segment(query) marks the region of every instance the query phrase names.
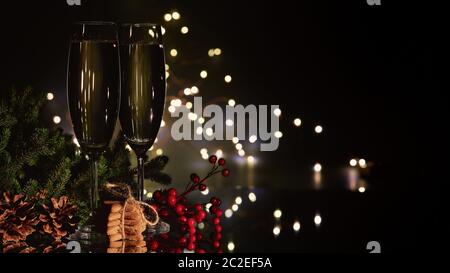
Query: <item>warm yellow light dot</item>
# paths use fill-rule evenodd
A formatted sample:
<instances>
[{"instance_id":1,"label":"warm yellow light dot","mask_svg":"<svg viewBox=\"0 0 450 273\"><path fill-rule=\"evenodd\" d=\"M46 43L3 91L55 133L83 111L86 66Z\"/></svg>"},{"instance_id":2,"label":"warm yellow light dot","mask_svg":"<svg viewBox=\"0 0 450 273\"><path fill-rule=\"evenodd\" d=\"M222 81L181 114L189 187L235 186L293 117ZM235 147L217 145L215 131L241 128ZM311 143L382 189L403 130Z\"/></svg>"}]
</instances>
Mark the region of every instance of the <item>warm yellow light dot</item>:
<instances>
[{"instance_id":1,"label":"warm yellow light dot","mask_svg":"<svg viewBox=\"0 0 450 273\"><path fill-rule=\"evenodd\" d=\"M235 198L235 202L237 205L241 205L242 203L242 198L239 196Z\"/></svg>"},{"instance_id":2,"label":"warm yellow light dot","mask_svg":"<svg viewBox=\"0 0 450 273\"><path fill-rule=\"evenodd\" d=\"M172 15L168 13L164 15L164 20L167 21L167 22L172 20Z\"/></svg>"},{"instance_id":3,"label":"warm yellow light dot","mask_svg":"<svg viewBox=\"0 0 450 273\"><path fill-rule=\"evenodd\" d=\"M215 53L214 54L214 49L210 49L208 52L208 56L210 57L214 57Z\"/></svg>"},{"instance_id":4,"label":"warm yellow light dot","mask_svg":"<svg viewBox=\"0 0 450 273\"><path fill-rule=\"evenodd\" d=\"M256 142L257 138L257 136L255 135L251 135L249 138L249 142L252 143Z\"/></svg>"},{"instance_id":5,"label":"warm yellow light dot","mask_svg":"<svg viewBox=\"0 0 450 273\"><path fill-rule=\"evenodd\" d=\"M203 128L201 127L197 127L196 132L197 135L202 135L203 131Z\"/></svg>"},{"instance_id":6,"label":"warm yellow light dot","mask_svg":"<svg viewBox=\"0 0 450 273\"><path fill-rule=\"evenodd\" d=\"M207 154L207 149L206 148L202 148L200 151L201 154Z\"/></svg>"},{"instance_id":7,"label":"warm yellow light dot","mask_svg":"<svg viewBox=\"0 0 450 273\"><path fill-rule=\"evenodd\" d=\"M175 106L171 105L168 107L168 111L171 113L174 113L176 110Z\"/></svg>"},{"instance_id":8,"label":"warm yellow light dot","mask_svg":"<svg viewBox=\"0 0 450 273\"><path fill-rule=\"evenodd\" d=\"M315 173L316 172L320 172L322 169L322 167L320 163L316 163L313 168L314 168Z\"/></svg>"},{"instance_id":9,"label":"warm yellow light dot","mask_svg":"<svg viewBox=\"0 0 450 273\"><path fill-rule=\"evenodd\" d=\"M226 75L224 78L224 79L226 83L230 83L232 81L232 77L230 75Z\"/></svg>"},{"instance_id":10,"label":"warm yellow light dot","mask_svg":"<svg viewBox=\"0 0 450 273\"><path fill-rule=\"evenodd\" d=\"M255 193L251 192L248 194L248 197L251 202L255 202L256 201L256 197Z\"/></svg>"},{"instance_id":11,"label":"warm yellow light dot","mask_svg":"<svg viewBox=\"0 0 450 273\"><path fill-rule=\"evenodd\" d=\"M276 219L277 217L277 219L281 218L282 214L282 211L280 209L276 209L273 214Z\"/></svg>"},{"instance_id":12,"label":"warm yellow light dot","mask_svg":"<svg viewBox=\"0 0 450 273\"><path fill-rule=\"evenodd\" d=\"M148 197L146 198L152 198L153 194L152 192L148 192L146 196Z\"/></svg>"},{"instance_id":13,"label":"warm yellow light dot","mask_svg":"<svg viewBox=\"0 0 450 273\"><path fill-rule=\"evenodd\" d=\"M50 92L48 92L47 95L47 100L49 100L49 101L54 99L54 94Z\"/></svg>"},{"instance_id":14,"label":"warm yellow light dot","mask_svg":"<svg viewBox=\"0 0 450 273\"><path fill-rule=\"evenodd\" d=\"M233 213L234 212L230 209L227 209L225 212L225 217L228 218L232 217Z\"/></svg>"},{"instance_id":15,"label":"warm yellow light dot","mask_svg":"<svg viewBox=\"0 0 450 273\"><path fill-rule=\"evenodd\" d=\"M197 118L197 114L190 112L188 115L188 119L192 121L195 121Z\"/></svg>"},{"instance_id":16,"label":"warm yellow light dot","mask_svg":"<svg viewBox=\"0 0 450 273\"><path fill-rule=\"evenodd\" d=\"M185 26L184 25L181 29L181 33L183 34L187 34L189 30L189 28Z\"/></svg>"},{"instance_id":17,"label":"warm yellow light dot","mask_svg":"<svg viewBox=\"0 0 450 273\"><path fill-rule=\"evenodd\" d=\"M169 78L170 75L168 71L165 72L166 79Z\"/></svg>"},{"instance_id":18,"label":"warm yellow light dot","mask_svg":"<svg viewBox=\"0 0 450 273\"><path fill-rule=\"evenodd\" d=\"M206 135L208 136L212 136L213 134L213 129L211 128L207 128L205 131Z\"/></svg>"},{"instance_id":19,"label":"warm yellow light dot","mask_svg":"<svg viewBox=\"0 0 450 273\"><path fill-rule=\"evenodd\" d=\"M317 125L314 130L315 130L315 132L319 134L323 132L323 127L319 125Z\"/></svg>"},{"instance_id":20,"label":"warm yellow light dot","mask_svg":"<svg viewBox=\"0 0 450 273\"><path fill-rule=\"evenodd\" d=\"M162 35L164 35L166 31L164 27L161 26L161 31Z\"/></svg>"},{"instance_id":21,"label":"warm yellow light dot","mask_svg":"<svg viewBox=\"0 0 450 273\"><path fill-rule=\"evenodd\" d=\"M205 121L206 120L202 117L201 116L198 120L199 124L203 124Z\"/></svg>"},{"instance_id":22,"label":"warm yellow light dot","mask_svg":"<svg viewBox=\"0 0 450 273\"><path fill-rule=\"evenodd\" d=\"M172 49L170 51L170 55L173 57L175 57L179 54L178 53L176 49Z\"/></svg>"},{"instance_id":23,"label":"warm yellow light dot","mask_svg":"<svg viewBox=\"0 0 450 273\"><path fill-rule=\"evenodd\" d=\"M152 145L149 150L152 151L154 148L154 146Z\"/></svg>"},{"instance_id":24,"label":"warm yellow light dot","mask_svg":"<svg viewBox=\"0 0 450 273\"><path fill-rule=\"evenodd\" d=\"M165 127L165 122L166 121L162 120L161 121L160 127Z\"/></svg>"},{"instance_id":25,"label":"warm yellow light dot","mask_svg":"<svg viewBox=\"0 0 450 273\"><path fill-rule=\"evenodd\" d=\"M280 226L275 226L273 229L273 233L276 238L279 234L280 234L281 230Z\"/></svg>"},{"instance_id":26,"label":"warm yellow light dot","mask_svg":"<svg viewBox=\"0 0 450 273\"><path fill-rule=\"evenodd\" d=\"M207 153L203 153L205 154L202 154L202 159L206 159L205 160L209 159L209 155Z\"/></svg>"},{"instance_id":27,"label":"warm yellow light dot","mask_svg":"<svg viewBox=\"0 0 450 273\"><path fill-rule=\"evenodd\" d=\"M155 32L151 29L150 28L148 32L151 37L155 37Z\"/></svg>"},{"instance_id":28,"label":"warm yellow light dot","mask_svg":"<svg viewBox=\"0 0 450 273\"><path fill-rule=\"evenodd\" d=\"M200 73L200 77L202 78L206 78L208 74L206 70L202 70Z\"/></svg>"},{"instance_id":29,"label":"warm yellow light dot","mask_svg":"<svg viewBox=\"0 0 450 273\"><path fill-rule=\"evenodd\" d=\"M218 56L219 55L221 55L221 51L222 52L220 48L216 48L215 50L214 48L214 54Z\"/></svg>"},{"instance_id":30,"label":"warm yellow light dot","mask_svg":"<svg viewBox=\"0 0 450 273\"><path fill-rule=\"evenodd\" d=\"M163 154L163 150L160 148L156 150L156 153L158 156Z\"/></svg>"},{"instance_id":31,"label":"warm yellow light dot","mask_svg":"<svg viewBox=\"0 0 450 273\"><path fill-rule=\"evenodd\" d=\"M167 72L170 68L168 64L165 64L165 69Z\"/></svg>"},{"instance_id":32,"label":"warm yellow light dot","mask_svg":"<svg viewBox=\"0 0 450 273\"><path fill-rule=\"evenodd\" d=\"M181 16L179 12L176 11L172 13L172 18L175 20L179 20Z\"/></svg>"},{"instance_id":33,"label":"warm yellow light dot","mask_svg":"<svg viewBox=\"0 0 450 273\"><path fill-rule=\"evenodd\" d=\"M255 162L255 158L253 156L249 156L247 157L247 161L249 164L253 164Z\"/></svg>"},{"instance_id":34,"label":"warm yellow light dot","mask_svg":"<svg viewBox=\"0 0 450 273\"><path fill-rule=\"evenodd\" d=\"M273 112L275 116L279 117L281 114L281 110L278 108L276 108L276 110L275 108Z\"/></svg>"},{"instance_id":35,"label":"warm yellow light dot","mask_svg":"<svg viewBox=\"0 0 450 273\"><path fill-rule=\"evenodd\" d=\"M235 146L236 150L238 150L238 151L242 149L242 147L243 147L241 143L237 143Z\"/></svg>"},{"instance_id":36,"label":"warm yellow light dot","mask_svg":"<svg viewBox=\"0 0 450 273\"><path fill-rule=\"evenodd\" d=\"M61 122L61 118L59 116L55 116L53 117L53 121L55 124L59 124Z\"/></svg>"},{"instance_id":37,"label":"warm yellow light dot","mask_svg":"<svg viewBox=\"0 0 450 273\"><path fill-rule=\"evenodd\" d=\"M198 87L194 86L192 86L191 89L191 93L193 94L197 94L199 91Z\"/></svg>"},{"instance_id":38,"label":"warm yellow light dot","mask_svg":"<svg viewBox=\"0 0 450 273\"><path fill-rule=\"evenodd\" d=\"M187 102L185 106L186 106L187 109L191 109L193 106L194 105L190 102Z\"/></svg>"},{"instance_id":39,"label":"warm yellow light dot","mask_svg":"<svg viewBox=\"0 0 450 273\"><path fill-rule=\"evenodd\" d=\"M239 208L237 204L233 204L231 208L233 212L234 210L234 212L238 211Z\"/></svg>"},{"instance_id":40,"label":"warm yellow light dot","mask_svg":"<svg viewBox=\"0 0 450 273\"><path fill-rule=\"evenodd\" d=\"M293 122L296 127L299 127L301 124L301 119L300 118L296 118L296 120L295 118Z\"/></svg>"},{"instance_id":41,"label":"warm yellow light dot","mask_svg":"<svg viewBox=\"0 0 450 273\"><path fill-rule=\"evenodd\" d=\"M233 137L232 140L233 143L236 144L240 141L239 140L237 137Z\"/></svg>"},{"instance_id":42,"label":"warm yellow light dot","mask_svg":"<svg viewBox=\"0 0 450 273\"><path fill-rule=\"evenodd\" d=\"M245 155L245 151L242 149L238 151L238 155L242 157L246 156Z\"/></svg>"},{"instance_id":43,"label":"warm yellow light dot","mask_svg":"<svg viewBox=\"0 0 450 273\"><path fill-rule=\"evenodd\" d=\"M277 138L281 138L283 135L281 131L276 131L274 134L275 137Z\"/></svg>"},{"instance_id":44,"label":"warm yellow light dot","mask_svg":"<svg viewBox=\"0 0 450 273\"><path fill-rule=\"evenodd\" d=\"M229 119L226 120L226 125L229 126L233 126L234 123L233 120Z\"/></svg>"},{"instance_id":45,"label":"warm yellow light dot","mask_svg":"<svg viewBox=\"0 0 450 273\"><path fill-rule=\"evenodd\" d=\"M211 206L212 208L212 204L211 203L207 203L205 206L206 213L207 211L209 214L210 210Z\"/></svg>"},{"instance_id":46,"label":"warm yellow light dot","mask_svg":"<svg viewBox=\"0 0 450 273\"><path fill-rule=\"evenodd\" d=\"M355 159L351 159L349 163L351 165L349 166L355 167L357 164L357 160Z\"/></svg>"},{"instance_id":47,"label":"warm yellow light dot","mask_svg":"<svg viewBox=\"0 0 450 273\"><path fill-rule=\"evenodd\" d=\"M191 95L191 89L189 88L185 88L183 92L184 94L184 95L188 96Z\"/></svg>"},{"instance_id":48,"label":"warm yellow light dot","mask_svg":"<svg viewBox=\"0 0 450 273\"><path fill-rule=\"evenodd\" d=\"M361 168L365 168L367 165L366 164L366 160L364 159L360 159L358 162L358 163Z\"/></svg>"},{"instance_id":49,"label":"warm yellow light dot","mask_svg":"<svg viewBox=\"0 0 450 273\"><path fill-rule=\"evenodd\" d=\"M234 107L236 103L235 100L231 99L228 100L228 105L232 107Z\"/></svg>"},{"instance_id":50,"label":"warm yellow light dot","mask_svg":"<svg viewBox=\"0 0 450 273\"><path fill-rule=\"evenodd\" d=\"M314 222L316 226L320 226L322 221L322 216L321 218L320 214L317 213L314 218Z\"/></svg>"},{"instance_id":51,"label":"warm yellow light dot","mask_svg":"<svg viewBox=\"0 0 450 273\"><path fill-rule=\"evenodd\" d=\"M233 252L235 248L235 244L233 242L229 242L227 245L228 251L232 252L232 250Z\"/></svg>"},{"instance_id":52,"label":"warm yellow light dot","mask_svg":"<svg viewBox=\"0 0 450 273\"><path fill-rule=\"evenodd\" d=\"M364 193L366 191L365 187L362 187L362 186L358 188L358 190L360 193Z\"/></svg>"},{"instance_id":53,"label":"warm yellow light dot","mask_svg":"<svg viewBox=\"0 0 450 273\"><path fill-rule=\"evenodd\" d=\"M222 158L223 156L223 151L220 149L218 149L215 154L218 158Z\"/></svg>"},{"instance_id":54,"label":"warm yellow light dot","mask_svg":"<svg viewBox=\"0 0 450 273\"><path fill-rule=\"evenodd\" d=\"M299 221L295 221L293 225L293 229L296 233L297 232L300 230L301 226Z\"/></svg>"}]
</instances>

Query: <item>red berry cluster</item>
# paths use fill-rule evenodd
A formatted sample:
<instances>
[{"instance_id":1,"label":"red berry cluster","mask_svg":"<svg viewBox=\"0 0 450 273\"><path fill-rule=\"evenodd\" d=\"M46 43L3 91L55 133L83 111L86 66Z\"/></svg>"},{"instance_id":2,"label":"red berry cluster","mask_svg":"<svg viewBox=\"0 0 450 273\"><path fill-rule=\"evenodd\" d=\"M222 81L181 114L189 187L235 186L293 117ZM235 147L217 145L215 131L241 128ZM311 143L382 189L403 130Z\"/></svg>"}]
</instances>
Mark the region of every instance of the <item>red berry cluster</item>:
<instances>
[{"instance_id":1,"label":"red berry cluster","mask_svg":"<svg viewBox=\"0 0 450 273\"><path fill-rule=\"evenodd\" d=\"M221 158L218 161L216 155L211 155L209 161L213 166L209 173L202 180L198 175L194 173L190 175L190 182L187 184L186 189L183 193L177 195L177 190L173 188L161 191L155 191L150 204L156 208L162 221L167 222L170 226L170 232L157 235L150 239L148 246L153 251L173 253L182 253L184 248L185 249L199 253L213 252L222 253L220 241L222 237L222 227L220 224L220 219L223 213L220 208L221 200L216 197L212 197L209 201L210 205L208 213L206 206L209 203L197 203L190 205L187 200L186 195L197 189L203 192L206 188L206 180L214 174L220 173L225 177L229 176L230 172L227 168L218 169L225 165L225 159ZM199 224L205 225L201 230ZM209 236L205 235L209 232Z\"/></svg>"}]
</instances>

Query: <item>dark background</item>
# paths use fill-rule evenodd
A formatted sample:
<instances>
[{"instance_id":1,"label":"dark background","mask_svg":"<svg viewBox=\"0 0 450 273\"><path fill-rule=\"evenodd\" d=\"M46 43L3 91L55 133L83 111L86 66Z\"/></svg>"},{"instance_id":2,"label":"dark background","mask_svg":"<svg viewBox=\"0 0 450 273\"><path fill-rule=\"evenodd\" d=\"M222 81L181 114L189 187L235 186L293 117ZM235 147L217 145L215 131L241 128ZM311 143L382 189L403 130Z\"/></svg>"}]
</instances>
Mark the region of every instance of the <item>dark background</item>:
<instances>
[{"instance_id":1,"label":"dark background","mask_svg":"<svg viewBox=\"0 0 450 273\"><path fill-rule=\"evenodd\" d=\"M82 1L82 7L70 7L63 1L9 1L3 4L0 18L2 43L0 87L2 93L13 85L18 88L31 84L36 89L55 90L58 104L48 112L65 111L65 85L70 23L79 20L101 20L163 23L162 14L177 9L191 30L185 49L186 63L178 63L182 75L193 78L203 65L202 58L210 47L221 47L225 56L209 64L209 71L231 72L233 79L232 86L217 86L212 75L201 87L209 92L201 94L206 98L231 95L242 104L278 104L283 112L280 126L284 134L277 152L261 155L257 175L262 203L258 202L236 221L224 224L239 246L235 251L364 252L367 240L380 240L385 251L416 251L424 243L436 248L447 238L442 187L446 180L445 160L441 160L446 150L447 123L443 121L448 114L448 100L444 96L440 80L444 70L440 70L442 39L446 35L438 7L425 2L397 1L382 1L382 6L368 6L365 0L343 1L120 1ZM318 160L330 170L341 168L351 157L364 157L374 164L367 176L371 190L362 195L329 185L319 192L303 181L309 177L311 165ZM296 214L312 219L316 209L320 209L329 225L324 225L318 232L311 223L302 225L302 237L284 233L276 240L270 238L273 218L271 214L275 206L283 207L283 221L291 221ZM184 154L174 152L169 155L176 166L188 160ZM302 130L293 130L292 119L298 115L302 118ZM324 134L317 136L311 132L317 122L324 126ZM180 43L175 35L167 40L167 45ZM174 168L173 177L186 177L187 173L177 173ZM173 95L177 92L169 88L168 93Z\"/></svg>"}]
</instances>

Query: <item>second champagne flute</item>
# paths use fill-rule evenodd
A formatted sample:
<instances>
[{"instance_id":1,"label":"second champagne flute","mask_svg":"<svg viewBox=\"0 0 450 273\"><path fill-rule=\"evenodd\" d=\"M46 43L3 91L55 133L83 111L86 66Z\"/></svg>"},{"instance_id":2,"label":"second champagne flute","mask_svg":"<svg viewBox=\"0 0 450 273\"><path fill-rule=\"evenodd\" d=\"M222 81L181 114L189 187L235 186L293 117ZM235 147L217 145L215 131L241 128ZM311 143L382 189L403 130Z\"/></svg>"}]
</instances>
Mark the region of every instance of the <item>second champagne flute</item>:
<instances>
[{"instance_id":1,"label":"second champagne flute","mask_svg":"<svg viewBox=\"0 0 450 273\"><path fill-rule=\"evenodd\" d=\"M121 93L120 122L126 140L137 156L138 174L138 200L143 201L144 179L144 158L146 153L153 144L155 140L160 127L164 109L166 91L164 50L162 43L162 36L161 27L155 24L145 23L143 24L124 24L120 27L119 34L121 69Z\"/></svg>"}]
</instances>

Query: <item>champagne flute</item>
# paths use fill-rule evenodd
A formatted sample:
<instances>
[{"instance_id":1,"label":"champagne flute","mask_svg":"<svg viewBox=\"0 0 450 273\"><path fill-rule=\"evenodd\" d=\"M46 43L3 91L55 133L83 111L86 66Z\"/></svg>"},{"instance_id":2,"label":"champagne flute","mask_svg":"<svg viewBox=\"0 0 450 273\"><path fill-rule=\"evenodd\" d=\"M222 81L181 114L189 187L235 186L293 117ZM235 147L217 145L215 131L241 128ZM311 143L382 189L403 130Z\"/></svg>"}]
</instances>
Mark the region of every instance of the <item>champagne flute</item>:
<instances>
[{"instance_id":1,"label":"champagne flute","mask_svg":"<svg viewBox=\"0 0 450 273\"><path fill-rule=\"evenodd\" d=\"M117 31L116 25L111 22L77 22L73 26L68 62L67 75L67 81L68 103L74 131L82 150L87 156L90 162L90 202L91 218L98 206L99 199L98 190L98 160L109 144L118 118L120 102L120 70Z\"/></svg>"},{"instance_id":2,"label":"champagne flute","mask_svg":"<svg viewBox=\"0 0 450 273\"><path fill-rule=\"evenodd\" d=\"M159 130L163 114L164 109L166 89L165 74L165 66L164 51L162 43L162 34L160 25L146 23L140 24L123 24L120 28L119 32L121 67L121 90L120 123L127 142L134 151L137 157L138 183L138 190L137 197L141 202L144 198L143 194L144 188L144 158L147 151L153 144Z\"/></svg>"}]
</instances>

